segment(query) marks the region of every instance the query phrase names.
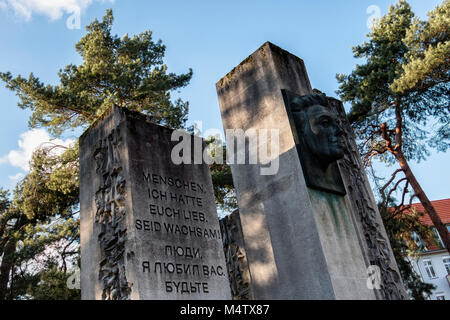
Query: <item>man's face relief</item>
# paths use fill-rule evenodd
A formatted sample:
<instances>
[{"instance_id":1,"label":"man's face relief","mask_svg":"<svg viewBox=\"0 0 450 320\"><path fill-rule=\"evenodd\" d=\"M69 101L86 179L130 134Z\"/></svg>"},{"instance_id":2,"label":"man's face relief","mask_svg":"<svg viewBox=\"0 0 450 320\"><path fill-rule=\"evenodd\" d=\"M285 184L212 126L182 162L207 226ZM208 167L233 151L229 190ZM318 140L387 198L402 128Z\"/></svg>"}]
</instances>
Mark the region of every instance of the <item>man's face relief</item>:
<instances>
[{"instance_id":1,"label":"man's face relief","mask_svg":"<svg viewBox=\"0 0 450 320\"><path fill-rule=\"evenodd\" d=\"M302 117L305 122L303 127L304 129L304 140L311 153L323 163L330 163L342 158L344 155L344 147L341 138L343 134L343 131L336 118L326 107L319 105L310 106L306 111L306 120Z\"/></svg>"}]
</instances>

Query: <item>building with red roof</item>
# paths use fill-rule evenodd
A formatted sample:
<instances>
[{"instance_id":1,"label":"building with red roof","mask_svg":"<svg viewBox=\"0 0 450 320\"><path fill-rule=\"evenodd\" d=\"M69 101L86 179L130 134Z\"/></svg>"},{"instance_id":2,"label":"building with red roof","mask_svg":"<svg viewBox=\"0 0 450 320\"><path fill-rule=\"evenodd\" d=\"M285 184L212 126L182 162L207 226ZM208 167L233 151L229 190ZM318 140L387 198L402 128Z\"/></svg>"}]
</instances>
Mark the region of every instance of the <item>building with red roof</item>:
<instances>
[{"instance_id":1,"label":"building with red roof","mask_svg":"<svg viewBox=\"0 0 450 320\"><path fill-rule=\"evenodd\" d=\"M409 259L414 269L420 276L423 282L433 284L436 288L433 292L430 298L433 300L450 300L450 257L449 252L445 249L439 236L435 228L433 227L436 235L441 243L440 246L429 244L426 246L426 250L423 251L417 259ZM448 231L450 232L450 199L444 199L431 202L434 207L441 220L446 226ZM434 226L430 218L420 203L415 204L412 204L412 208L425 213L420 219L423 224L429 226Z\"/></svg>"},{"instance_id":2,"label":"building with red roof","mask_svg":"<svg viewBox=\"0 0 450 320\"><path fill-rule=\"evenodd\" d=\"M448 199L447 199L432 201L433 206L437 212L440 218L445 225L450 225L450 198ZM421 218L421 222L426 225L431 226L433 225L431 220L429 216L426 214ZM415 208L417 211L421 212L425 212L425 211L421 203L414 203L416 204L412 204L412 208Z\"/></svg>"}]
</instances>

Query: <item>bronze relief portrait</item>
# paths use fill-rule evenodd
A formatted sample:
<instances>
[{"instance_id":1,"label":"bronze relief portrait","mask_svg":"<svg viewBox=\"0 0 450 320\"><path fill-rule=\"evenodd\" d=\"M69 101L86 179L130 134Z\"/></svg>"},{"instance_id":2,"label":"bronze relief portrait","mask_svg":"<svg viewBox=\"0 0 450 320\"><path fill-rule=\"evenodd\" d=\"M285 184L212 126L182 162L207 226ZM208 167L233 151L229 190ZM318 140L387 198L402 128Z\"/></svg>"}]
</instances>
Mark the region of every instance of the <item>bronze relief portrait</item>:
<instances>
[{"instance_id":1,"label":"bronze relief portrait","mask_svg":"<svg viewBox=\"0 0 450 320\"><path fill-rule=\"evenodd\" d=\"M310 188L333 193L340 195L345 195L346 193L337 163L337 160L344 158L344 149L343 136L344 132L340 125L339 120L329 105L328 99L325 95L316 93L311 95L301 96L292 93L286 90L282 90L285 103L290 119L291 125L307 186Z\"/></svg>"}]
</instances>

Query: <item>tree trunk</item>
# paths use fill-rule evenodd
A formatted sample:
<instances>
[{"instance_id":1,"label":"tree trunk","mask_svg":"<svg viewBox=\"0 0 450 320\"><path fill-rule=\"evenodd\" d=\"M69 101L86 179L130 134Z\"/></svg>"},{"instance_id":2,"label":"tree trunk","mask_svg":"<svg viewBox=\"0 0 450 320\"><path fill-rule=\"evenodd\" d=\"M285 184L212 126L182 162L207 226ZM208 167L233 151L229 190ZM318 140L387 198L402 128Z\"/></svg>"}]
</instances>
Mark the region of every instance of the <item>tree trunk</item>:
<instances>
[{"instance_id":1,"label":"tree trunk","mask_svg":"<svg viewBox=\"0 0 450 320\"><path fill-rule=\"evenodd\" d=\"M14 239L10 239L6 245L5 248L3 257L0 268L0 301L6 299L8 282L9 282L10 273L13 265L13 254L16 248L16 243Z\"/></svg>"},{"instance_id":2,"label":"tree trunk","mask_svg":"<svg viewBox=\"0 0 450 320\"><path fill-rule=\"evenodd\" d=\"M442 222L436 211L428 198L424 192L416 178L413 173L406 159L402 153L398 151L395 155L410 184L419 200L424 208L426 212L429 216L433 224L436 228L442 240L447 251L450 252L450 235L445 226Z\"/></svg>"},{"instance_id":3,"label":"tree trunk","mask_svg":"<svg viewBox=\"0 0 450 320\"><path fill-rule=\"evenodd\" d=\"M7 243L7 239L3 239L5 238L3 236L5 231L6 225L6 223L0 225L0 258L3 254L4 250Z\"/></svg>"},{"instance_id":4,"label":"tree trunk","mask_svg":"<svg viewBox=\"0 0 450 320\"><path fill-rule=\"evenodd\" d=\"M13 300L14 298L14 290L15 270L15 266L14 263L11 269L11 280L9 296L9 300Z\"/></svg>"}]
</instances>

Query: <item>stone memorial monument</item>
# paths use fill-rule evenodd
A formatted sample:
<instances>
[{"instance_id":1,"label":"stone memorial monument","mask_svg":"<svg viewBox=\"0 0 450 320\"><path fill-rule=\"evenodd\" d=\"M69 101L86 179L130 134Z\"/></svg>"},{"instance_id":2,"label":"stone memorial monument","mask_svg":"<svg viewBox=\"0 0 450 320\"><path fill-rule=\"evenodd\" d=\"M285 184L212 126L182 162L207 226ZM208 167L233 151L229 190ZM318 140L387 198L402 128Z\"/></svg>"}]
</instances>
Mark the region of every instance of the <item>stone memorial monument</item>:
<instances>
[{"instance_id":1,"label":"stone memorial monument","mask_svg":"<svg viewBox=\"0 0 450 320\"><path fill-rule=\"evenodd\" d=\"M230 288L224 258L221 235L210 174L208 165L201 162L176 164L172 163L171 152L178 141L172 141L172 130L150 123L144 115L114 106L80 138L80 189L81 223L81 281L82 299L124 300L165 299L231 299ZM190 144L203 147L203 139L184 134L183 139L190 139Z\"/></svg>"},{"instance_id":2,"label":"stone memorial monument","mask_svg":"<svg viewBox=\"0 0 450 320\"><path fill-rule=\"evenodd\" d=\"M279 167L275 174L267 175L260 174L266 163L248 164L235 163L230 159L234 183L238 199L240 218L237 230L242 228L242 240L235 244L235 252L243 246L244 258L236 259L236 254L225 253L229 269L248 270L250 282L230 280L236 286L245 285L234 292L251 292L253 299L406 299L406 293L379 213L356 147L355 138L348 122L341 102L312 90L303 60L267 42L224 77L216 84L224 130L242 130L246 132L262 130L275 130L279 132L278 151L273 149L269 159L278 161ZM244 153L248 157L251 152L247 144L243 150L233 150L232 154ZM267 148L267 142L258 140L257 151ZM235 217L227 222L222 222L222 227L232 228ZM226 243L227 248L231 246L229 238ZM237 262L241 265L229 267ZM249 266L242 266L243 261ZM234 298L240 297L233 293Z\"/></svg>"}]
</instances>

